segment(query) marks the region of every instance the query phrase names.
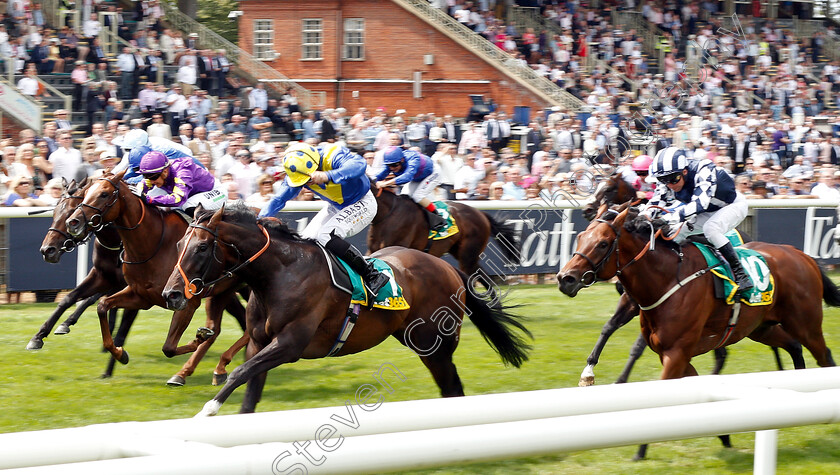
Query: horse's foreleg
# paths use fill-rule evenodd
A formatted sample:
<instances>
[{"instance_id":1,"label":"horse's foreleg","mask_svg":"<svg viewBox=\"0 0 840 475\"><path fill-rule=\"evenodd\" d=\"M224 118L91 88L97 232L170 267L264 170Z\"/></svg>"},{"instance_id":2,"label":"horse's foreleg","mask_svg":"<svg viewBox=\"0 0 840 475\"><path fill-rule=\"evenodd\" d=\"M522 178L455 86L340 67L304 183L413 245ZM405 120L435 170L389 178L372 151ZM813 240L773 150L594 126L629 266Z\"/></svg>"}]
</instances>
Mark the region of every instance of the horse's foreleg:
<instances>
[{"instance_id":1,"label":"horse's foreleg","mask_svg":"<svg viewBox=\"0 0 840 475\"><path fill-rule=\"evenodd\" d=\"M628 360L622 372L616 380L616 384L626 383L633 368L636 362L644 352L648 345L644 335L640 333L639 337L631 348Z\"/></svg>"},{"instance_id":2,"label":"horse's foreleg","mask_svg":"<svg viewBox=\"0 0 840 475\"><path fill-rule=\"evenodd\" d=\"M123 310L123 316L116 334L114 338L114 345L117 347L121 347L124 345L131 327L137 316L139 311L135 309L130 309L128 310ZM102 378L107 378L112 377L116 359L112 356L111 356L105 371L102 375Z\"/></svg>"},{"instance_id":3,"label":"horse's foreleg","mask_svg":"<svg viewBox=\"0 0 840 475\"><path fill-rule=\"evenodd\" d=\"M311 340L318 327L310 328L303 324L296 325L290 324L267 345L244 363L233 370L225 384L213 399L206 404L196 417L216 415L223 404L236 388L249 381L256 376L280 365L298 360L303 351ZM253 352L257 344L252 340L248 346L249 355ZM252 392L249 397L258 399L259 395Z\"/></svg>"},{"instance_id":4,"label":"horse's foreleg","mask_svg":"<svg viewBox=\"0 0 840 475\"><path fill-rule=\"evenodd\" d=\"M725 347L720 347L722 348L717 348L713 351L715 360L715 365L713 369L712 374L717 375L721 372L725 364L728 352Z\"/></svg>"},{"instance_id":5,"label":"horse's foreleg","mask_svg":"<svg viewBox=\"0 0 840 475\"><path fill-rule=\"evenodd\" d=\"M579 386L591 386L595 383L594 367L598 364L600 356L608 340L617 330L625 325L635 317L639 313L639 309L636 303L626 294L622 294L615 312L613 316L606 322L602 329L601 334L587 360L587 365L581 375L579 382ZM631 351L631 360L627 364L619 382L626 382L633 365L638 356L633 358L633 351ZM643 351L647 344L641 334L640 339L644 341L639 356ZM637 342L634 348L640 343ZM624 380L620 381L623 376Z\"/></svg>"},{"instance_id":6,"label":"horse's foreleg","mask_svg":"<svg viewBox=\"0 0 840 475\"><path fill-rule=\"evenodd\" d=\"M111 353L116 360L123 364L127 364L129 360L128 354L123 348L115 346L108 323L108 311L115 307L127 309L147 309L152 306L142 297L136 294L131 287L127 287L122 290L112 295L101 300L98 304L97 309L104 348Z\"/></svg>"},{"instance_id":7,"label":"horse's foreleg","mask_svg":"<svg viewBox=\"0 0 840 475\"><path fill-rule=\"evenodd\" d=\"M190 351L190 347L196 346L194 352L188 360L179 371L168 380L167 384L171 386L182 386L185 382L185 378L193 374L197 366L221 332L222 303L231 296L225 295L220 299L217 297L205 300L206 324L206 328L200 329L196 339L186 345L176 348L176 354L182 354Z\"/></svg>"},{"instance_id":8,"label":"horse's foreleg","mask_svg":"<svg viewBox=\"0 0 840 475\"><path fill-rule=\"evenodd\" d=\"M90 301L89 305L96 301L100 297L105 294L99 292L89 293L91 290L89 286L82 285L88 280L85 281L66 295L60 302L48 319L43 323L39 330L31 339L25 349L32 350L43 348L43 339L46 338L62 314L72 305L81 300L86 298Z\"/></svg>"},{"instance_id":9,"label":"horse's foreleg","mask_svg":"<svg viewBox=\"0 0 840 475\"><path fill-rule=\"evenodd\" d=\"M67 319L56 327L54 334L59 335L69 334L70 330L70 327L76 324L85 310L98 301L98 299L105 295L105 293L99 292L81 301L76 308Z\"/></svg>"},{"instance_id":10,"label":"horse's foreleg","mask_svg":"<svg viewBox=\"0 0 840 475\"><path fill-rule=\"evenodd\" d=\"M169 330L165 341L161 351L169 358L182 354L194 351L202 341L203 341L213 336L209 333L200 329L196 339L188 344L181 347L177 346L179 340L190 323L195 311L200 304L200 299L195 297L188 300L185 308L174 312L171 321Z\"/></svg>"},{"instance_id":11,"label":"horse's foreleg","mask_svg":"<svg viewBox=\"0 0 840 475\"><path fill-rule=\"evenodd\" d=\"M250 338L247 332L239 339L227 350L220 356L220 359L214 371L212 384L215 386L222 384L227 380L227 374L226 367L232 360L236 353L237 353L249 343Z\"/></svg>"},{"instance_id":12,"label":"horse's foreleg","mask_svg":"<svg viewBox=\"0 0 840 475\"><path fill-rule=\"evenodd\" d=\"M254 376L247 382L246 389L240 409L240 413L254 413L256 406L260 400L266 380L267 372L263 372Z\"/></svg>"}]
</instances>

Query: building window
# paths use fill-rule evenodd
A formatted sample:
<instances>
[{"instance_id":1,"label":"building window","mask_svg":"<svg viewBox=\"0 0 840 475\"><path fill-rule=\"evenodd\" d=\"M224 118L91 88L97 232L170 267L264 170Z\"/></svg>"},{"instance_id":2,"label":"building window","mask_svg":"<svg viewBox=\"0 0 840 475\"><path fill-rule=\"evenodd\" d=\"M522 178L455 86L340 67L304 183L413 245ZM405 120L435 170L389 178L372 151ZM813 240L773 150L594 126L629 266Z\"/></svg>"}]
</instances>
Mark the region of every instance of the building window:
<instances>
[{"instance_id":1,"label":"building window","mask_svg":"<svg viewBox=\"0 0 840 475\"><path fill-rule=\"evenodd\" d=\"M275 54L273 40L273 20L269 19L256 19L254 22L254 31L253 54L256 59L266 61L271 61L275 59Z\"/></svg>"},{"instance_id":2,"label":"building window","mask_svg":"<svg viewBox=\"0 0 840 475\"><path fill-rule=\"evenodd\" d=\"M364 60L364 19L360 18L351 18L345 19L344 26L344 33L343 60Z\"/></svg>"},{"instance_id":3,"label":"building window","mask_svg":"<svg viewBox=\"0 0 840 475\"><path fill-rule=\"evenodd\" d=\"M302 32L302 59L309 60L322 60L323 29L322 19L303 19Z\"/></svg>"}]
</instances>

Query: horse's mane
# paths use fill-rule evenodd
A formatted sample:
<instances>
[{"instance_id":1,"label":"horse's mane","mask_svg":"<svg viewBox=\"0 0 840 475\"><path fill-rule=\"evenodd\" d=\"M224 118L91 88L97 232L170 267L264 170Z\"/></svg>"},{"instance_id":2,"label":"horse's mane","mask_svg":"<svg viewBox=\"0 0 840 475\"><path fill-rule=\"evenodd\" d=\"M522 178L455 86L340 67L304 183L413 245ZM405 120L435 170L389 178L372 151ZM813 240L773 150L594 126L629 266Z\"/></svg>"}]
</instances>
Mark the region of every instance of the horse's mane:
<instances>
[{"instance_id":1,"label":"horse's mane","mask_svg":"<svg viewBox=\"0 0 840 475\"><path fill-rule=\"evenodd\" d=\"M654 231L662 230L662 235L668 235L670 231L670 227L664 220L657 218L651 221L645 216L640 216L640 210L638 206L633 206L628 209L628 213L625 219L624 225L624 229L634 235L642 239L649 239L651 231L651 223ZM673 249L679 249L680 246L672 240L667 240L659 236L656 240L657 244L662 244Z\"/></svg>"},{"instance_id":2,"label":"horse's mane","mask_svg":"<svg viewBox=\"0 0 840 475\"><path fill-rule=\"evenodd\" d=\"M257 224L261 224L271 233L275 234L284 239L302 241L306 241L296 232L291 229L287 224L280 220L275 218L258 218L256 214L241 200L237 200L226 205L221 219L226 222L249 228L257 229ZM217 212L213 210L202 210L195 218L196 224L208 220Z\"/></svg>"}]
</instances>

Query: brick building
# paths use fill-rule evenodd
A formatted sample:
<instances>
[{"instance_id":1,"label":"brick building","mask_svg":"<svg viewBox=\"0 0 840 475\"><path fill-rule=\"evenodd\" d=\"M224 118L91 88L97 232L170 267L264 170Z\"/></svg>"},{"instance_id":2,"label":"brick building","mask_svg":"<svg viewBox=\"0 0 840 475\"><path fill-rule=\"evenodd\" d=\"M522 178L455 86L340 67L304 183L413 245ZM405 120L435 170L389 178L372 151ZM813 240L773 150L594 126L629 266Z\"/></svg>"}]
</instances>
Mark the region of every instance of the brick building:
<instances>
[{"instance_id":1,"label":"brick building","mask_svg":"<svg viewBox=\"0 0 840 475\"><path fill-rule=\"evenodd\" d=\"M503 71L437 29L433 22L412 13L393 0L240 0L240 8L243 12L239 25L240 46L305 88L326 93L326 105L343 107L352 112L359 107L373 108L384 105L390 114L397 109L405 109L409 115L428 112L464 117L471 106L468 94L484 94L510 114L515 106L544 107L546 103Z\"/></svg>"}]
</instances>

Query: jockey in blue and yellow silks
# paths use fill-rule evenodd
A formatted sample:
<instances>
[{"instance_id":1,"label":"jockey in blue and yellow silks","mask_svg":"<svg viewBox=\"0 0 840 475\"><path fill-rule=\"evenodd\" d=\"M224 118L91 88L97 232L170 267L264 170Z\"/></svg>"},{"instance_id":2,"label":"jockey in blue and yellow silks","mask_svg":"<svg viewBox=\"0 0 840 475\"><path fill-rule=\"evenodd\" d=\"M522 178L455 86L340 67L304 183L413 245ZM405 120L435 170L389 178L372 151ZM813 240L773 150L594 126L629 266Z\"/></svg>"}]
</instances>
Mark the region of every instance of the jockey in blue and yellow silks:
<instances>
[{"instance_id":1,"label":"jockey in blue and yellow silks","mask_svg":"<svg viewBox=\"0 0 840 475\"><path fill-rule=\"evenodd\" d=\"M290 144L285 153L284 166L287 175L277 194L261 212L260 217L272 216L284 208L287 201L298 195L304 186L329 203L312 220L301 234L304 238L317 240L320 244L340 258L361 275L373 297L380 289L388 283L389 277L373 268L373 264L366 261L358 249L343 239L361 232L373 219L377 211L376 201L370 190L370 183L365 174L366 162L362 157L339 145L329 144L316 148L301 142Z\"/></svg>"}]
</instances>

